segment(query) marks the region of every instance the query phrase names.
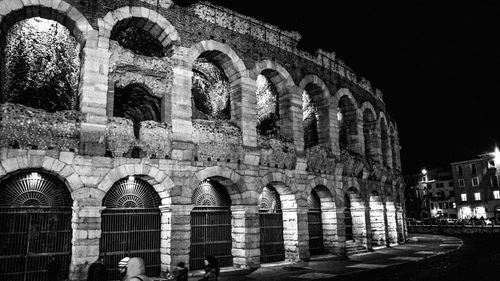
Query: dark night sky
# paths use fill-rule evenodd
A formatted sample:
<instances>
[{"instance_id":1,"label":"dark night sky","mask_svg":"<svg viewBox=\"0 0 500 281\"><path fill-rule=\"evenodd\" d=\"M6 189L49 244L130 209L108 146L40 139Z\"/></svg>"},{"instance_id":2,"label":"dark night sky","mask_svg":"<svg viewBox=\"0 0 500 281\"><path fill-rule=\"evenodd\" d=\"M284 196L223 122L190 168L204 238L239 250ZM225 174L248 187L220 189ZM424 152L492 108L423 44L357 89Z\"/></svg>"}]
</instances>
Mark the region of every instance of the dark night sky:
<instances>
[{"instance_id":1,"label":"dark night sky","mask_svg":"<svg viewBox=\"0 0 500 281\"><path fill-rule=\"evenodd\" d=\"M382 90L388 113L397 121L402 148L401 155L404 173L418 172L422 167L431 168L455 161L468 160L479 154L492 151L495 145L500 143L500 121L498 116L500 101L499 78L500 54L500 4L493 1L469 1L465 3L449 1L403 1L393 2L371 1L312 1L256 0L252 1L212 0L211 2L276 25L285 30L296 30L302 34L301 47L307 50L321 49L332 51L358 74L370 80L374 86ZM326 3L331 3L327 9Z\"/></svg>"}]
</instances>

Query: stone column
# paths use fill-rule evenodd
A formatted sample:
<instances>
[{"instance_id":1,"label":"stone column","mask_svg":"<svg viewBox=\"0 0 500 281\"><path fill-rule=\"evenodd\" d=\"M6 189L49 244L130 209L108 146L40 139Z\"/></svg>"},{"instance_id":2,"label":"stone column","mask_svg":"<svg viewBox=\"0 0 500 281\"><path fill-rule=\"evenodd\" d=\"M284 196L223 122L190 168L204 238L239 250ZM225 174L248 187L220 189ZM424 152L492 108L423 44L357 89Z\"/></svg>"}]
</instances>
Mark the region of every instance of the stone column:
<instances>
[{"instance_id":1,"label":"stone column","mask_svg":"<svg viewBox=\"0 0 500 281\"><path fill-rule=\"evenodd\" d=\"M254 205L240 205L236 206L231 206L232 222L232 237L233 241L232 246L233 266L239 268L258 268L260 265L260 234L259 223L258 206Z\"/></svg>"},{"instance_id":2,"label":"stone column","mask_svg":"<svg viewBox=\"0 0 500 281\"><path fill-rule=\"evenodd\" d=\"M297 208L286 208L282 209L283 221L283 233L285 253L285 260L292 261L297 261L300 259L299 238L298 219Z\"/></svg>"},{"instance_id":3,"label":"stone column","mask_svg":"<svg viewBox=\"0 0 500 281\"><path fill-rule=\"evenodd\" d=\"M288 108L290 116L289 115L289 119L284 122L290 122L292 129L292 134L297 155L301 157L304 153L304 141L302 115L303 117L302 106L302 91L299 87L294 86L294 87L289 89L289 95L288 99L290 104Z\"/></svg>"},{"instance_id":4,"label":"stone column","mask_svg":"<svg viewBox=\"0 0 500 281\"><path fill-rule=\"evenodd\" d=\"M336 104L330 98L329 103L328 111L329 125L329 129L330 147L332 151L332 152L336 157L340 157L339 136L339 121L337 116L338 112L338 109Z\"/></svg>"},{"instance_id":5,"label":"stone column","mask_svg":"<svg viewBox=\"0 0 500 281\"><path fill-rule=\"evenodd\" d=\"M386 243L384 211L384 207L381 201L379 196L371 196L369 201L370 211L370 224L372 235L372 244L375 246L382 246Z\"/></svg>"},{"instance_id":6,"label":"stone column","mask_svg":"<svg viewBox=\"0 0 500 281\"><path fill-rule=\"evenodd\" d=\"M368 241L367 224L366 208L363 203L360 199L356 200L351 198L351 212L353 227L353 236L355 241L357 245L360 245L369 249Z\"/></svg>"},{"instance_id":7,"label":"stone column","mask_svg":"<svg viewBox=\"0 0 500 281\"><path fill-rule=\"evenodd\" d=\"M385 205L386 205L387 226L388 244L391 245L397 244L398 239L397 238L396 214L396 209L393 201L387 201Z\"/></svg>"},{"instance_id":8,"label":"stone column","mask_svg":"<svg viewBox=\"0 0 500 281\"><path fill-rule=\"evenodd\" d=\"M338 215L335 209L334 202L321 202L321 216L323 232L323 243L325 251L329 253L333 253L337 254L341 253L340 249L342 245L339 245L338 224Z\"/></svg>"},{"instance_id":9,"label":"stone column","mask_svg":"<svg viewBox=\"0 0 500 281\"><path fill-rule=\"evenodd\" d=\"M182 261L187 264L189 263L191 228L190 224L192 205L173 205L169 206L160 206L161 214L161 267L162 275L176 266L178 262Z\"/></svg>"},{"instance_id":10,"label":"stone column","mask_svg":"<svg viewBox=\"0 0 500 281\"><path fill-rule=\"evenodd\" d=\"M257 136L256 125L257 121L256 110L256 94L255 96L256 88L255 81L248 77L240 77L240 78L231 83L231 88L236 88L240 91L232 90L230 91L232 95L231 100L233 101L230 106L235 107L232 113L231 119L235 121L242 131L243 145L249 147L257 147ZM236 101L241 100L239 104Z\"/></svg>"},{"instance_id":11,"label":"stone column","mask_svg":"<svg viewBox=\"0 0 500 281\"><path fill-rule=\"evenodd\" d=\"M71 260L69 276L69 280L85 280L87 275L87 271L90 264L97 260L99 253L99 246L101 235L101 211L106 208L99 206L86 206L82 204L82 202L75 201L73 208L72 223L72 227L73 231L72 236L72 247L71 251L72 255Z\"/></svg>"},{"instance_id":12,"label":"stone column","mask_svg":"<svg viewBox=\"0 0 500 281\"><path fill-rule=\"evenodd\" d=\"M80 75L79 94L79 101L80 111L84 114L84 118L81 123L80 148L79 154L90 155L104 155L106 151L106 145L105 140L107 117L107 99L108 79L110 51L106 48L98 47L97 43L98 37L97 31L89 31L86 45L82 50L82 63Z\"/></svg>"},{"instance_id":13,"label":"stone column","mask_svg":"<svg viewBox=\"0 0 500 281\"><path fill-rule=\"evenodd\" d=\"M403 210L401 205L399 203L396 208L396 219L397 235L397 239L398 243L404 243L406 238L405 235L404 227L405 225L405 221L403 217Z\"/></svg>"}]
</instances>

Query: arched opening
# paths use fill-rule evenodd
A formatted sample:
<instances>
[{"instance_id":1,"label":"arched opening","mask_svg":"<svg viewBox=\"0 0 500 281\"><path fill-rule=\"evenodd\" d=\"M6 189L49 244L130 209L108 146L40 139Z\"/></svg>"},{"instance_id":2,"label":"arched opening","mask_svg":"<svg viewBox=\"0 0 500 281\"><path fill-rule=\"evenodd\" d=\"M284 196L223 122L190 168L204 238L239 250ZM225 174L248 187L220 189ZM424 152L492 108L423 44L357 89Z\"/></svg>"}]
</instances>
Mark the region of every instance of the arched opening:
<instances>
[{"instance_id":1,"label":"arched opening","mask_svg":"<svg viewBox=\"0 0 500 281\"><path fill-rule=\"evenodd\" d=\"M351 229L348 233L353 235L347 235L348 232L346 231L346 246L347 252L354 252L366 249L367 243L367 228L366 221L365 204L363 200L360 196L359 191L354 187L349 188L345 197L346 203L348 203L349 208L344 208L349 210L351 217Z\"/></svg>"},{"instance_id":2,"label":"arched opening","mask_svg":"<svg viewBox=\"0 0 500 281\"><path fill-rule=\"evenodd\" d=\"M364 153L367 160L377 161L378 156L377 149L378 147L376 131L376 120L374 115L371 110L367 109L363 111L363 127L364 143L365 149Z\"/></svg>"},{"instance_id":3,"label":"arched opening","mask_svg":"<svg viewBox=\"0 0 500 281\"><path fill-rule=\"evenodd\" d=\"M283 217L280 197L275 188L271 185L267 185L263 189L258 201L259 209L260 235L260 262L263 263L281 261L285 259L285 253L283 233L284 229L283 224Z\"/></svg>"},{"instance_id":4,"label":"arched opening","mask_svg":"<svg viewBox=\"0 0 500 281\"><path fill-rule=\"evenodd\" d=\"M372 234L372 241L373 245L381 246L385 245L386 239L386 234L384 214L384 207L381 199L377 191L373 191L371 195L369 200L370 214L370 226Z\"/></svg>"},{"instance_id":5,"label":"arched opening","mask_svg":"<svg viewBox=\"0 0 500 281\"><path fill-rule=\"evenodd\" d=\"M318 114L318 110L317 105L310 93L316 89L313 84L308 84L303 92L302 96L303 106L302 104L303 116L304 138L304 148L308 149L307 148L315 146L319 144Z\"/></svg>"},{"instance_id":6,"label":"arched opening","mask_svg":"<svg viewBox=\"0 0 500 281\"><path fill-rule=\"evenodd\" d=\"M387 167L391 168L393 164L391 156L390 139L387 126L383 119L381 118L380 124L381 130L381 142L382 158L383 164L386 168Z\"/></svg>"},{"instance_id":7,"label":"arched opening","mask_svg":"<svg viewBox=\"0 0 500 281\"><path fill-rule=\"evenodd\" d=\"M257 133L261 136L277 137L281 136L280 123L280 104L278 91L275 85L269 77L276 77L277 73L274 72L276 71L266 70L257 76L256 84L257 114Z\"/></svg>"},{"instance_id":8,"label":"arched opening","mask_svg":"<svg viewBox=\"0 0 500 281\"><path fill-rule=\"evenodd\" d=\"M32 170L16 173L0 182L0 230L0 280L48 280L47 268L56 266L60 269L63 278L67 278L71 259L71 249L72 229L71 225L72 209L72 199L67 187L59 178L41 171Z\"/></svg>"},{"instance_id":9,"label":"arched opening","mask_svg":"<svg viewBox=\"0 0 500 281\"><path fill-rule=\"evenodd\" d=\"M104 256L104 260L108 273L109 280L120 280L120 275L117 267L120 260L125 257L141 257L144 261L146 265L146 275L151 276L160 276L161 267L160 252L161 214L159 208L161 200L154 188L146 181L140 178L133 176L129 176L114 183L103 199L103 206L107 208L102 211L100 249L100 253Z\"/></svg>"},{"instance_id":10,"label":"arched opening","mask_svg":"<svg viewBox=\"0 0 500 281\"><path fill-rule=\"evenodd\" d=\"M353 224L351 210L351 202L350 198L348 194L345 194L344 199L344 221L345 233L346 241L350 241L354 240L353 231Z\"/></svg>"},{"instance_id":11,"label":"arched opening","mask_svg":"<svg viewBox=\"0 0 500 281\"><path fill-rule=\"evenodd\" d=\"M148 24L149 19L136 17L132 17L125 20L122 20L115 24L111 32L110 39L118 42L122 47L130 50L136 54L153 57L161 57L165 56L165 49L159 40L148 31L146 29L147 26L151 27L152 22Z\"/></svg>"},{"instance_id":12,"label":"arched opening","mask_svg":"<svg viewBox=\"0 0 500 281\"><path fill-rule=\"evenodd\" d=\"M193 119L218 120L231 120L231 100L229 88L229 80L226 73L219 63L220 60L224 60L225 55L218 51L206 51L199 56L193 63L192 94Z\"/></svg>"},{"instance_id":13,"label":"arched opening","mask_svg":"<svg viewBox=\"0 0 500 281\"><path fill-rule=\"evenodd\" d=\"M15 103L52 112L77 109L78 97L78 85L80 65L80 45L67 28L54 20L33 17L17 22L10 26L5 26L5 18L2 25L9 30L1 39L1 43L3 54L3 61L1 69L1 91L0 102L6 102Z\"/></svg>"},{"instance_id":14,"label":"arched opening","mask_svg":"<svg viewBox=\"0 0 500 281\"><path fill-rule=\"evenodd\" d=\"M228 266L232 266L233 262L232 252L231 215L230 209L231 203L230 197L225 188L218 180L206 179L199 184L193 192L192 203L194 207L191 213L191 234L190 257L189 265L191 269L198 269L204 267L204 260L207 255L212 255L218 260L221 267Z\"/></svg>"},{"instance_id":15,"label":"arched opening","mask_svg":"<svg viewBox=\"0 0 500 281\"><path fill-rule=\"evenodd\" d=\"M143 86L136 84L132 84L122 88L118 88L115 90L114 103L114 110L113 115L116 117L121 117L129 119L133 121L134 134L137 139L139 137L141 122L149 120L160 122L161 118L160 109L160 99L150 94Z\"/></svg>"},{"instance_id":16,"label":"arched opening","mask_svg":"<svg viewBox=\"0 0 500 281\"><path fill-rule=\"evenodd\" d=\"M341 150L347 150L352 152L356 152L356 145L358 141L357 117L356 108L354 103L347 95L343 95L339 100L338 105L338 112L337 117L339 124L339 145Z\"/></svg>"},{"instance_id":17,"label":"arched opening","mask_svg":"<svg viewBox=\"0 0 500 281\"><path fill-rule=\"evenodd\" d=\"M396 207L393 199L391 194L389 193L386 198L386 208L387 228L387 232L388 242L391 246L391 244L396 244L398 241L398 230L397 223L398 225L397 218Z\"/></svg>"},{"instance_id":18,"label":"arched opening","mask_svg":"<svg viewBox=\"0 0 500 281\"><path fill-rule=\"evenodd\" d=\"M309 242L309 250L311 255L321 254L324 252L323 235L322 212L321 207L321 203L320 198L313 188L308 198L308 220Z\"/></svg>"}]
</instances>

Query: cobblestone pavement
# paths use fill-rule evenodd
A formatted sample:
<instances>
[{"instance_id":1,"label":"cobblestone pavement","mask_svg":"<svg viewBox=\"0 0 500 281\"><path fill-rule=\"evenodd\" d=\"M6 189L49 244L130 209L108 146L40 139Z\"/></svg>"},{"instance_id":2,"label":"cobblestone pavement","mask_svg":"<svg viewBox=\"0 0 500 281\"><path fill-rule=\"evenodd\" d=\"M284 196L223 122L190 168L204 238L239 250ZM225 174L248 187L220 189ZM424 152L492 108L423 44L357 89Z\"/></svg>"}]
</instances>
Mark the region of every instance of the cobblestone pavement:
<instances>
[{"instance_id":1,"label":"cobblestone pavement","mask_svg":"<svg viewBox=\"0 0 500 281\"><path fill-rule=\"evenodd\" d=\"M462 240L448 236L417 234L419 235L411 235L408 243L394 247L377 249L376 251L352 255L347 258L328 256L318 257L310 262L286 263L281 263L265 265L254 271L223 271L219 280L224 281L237 281L260 280L275 281L288 280L292 281L305 280L336 280L340 281L361 280L429 280L430 268L441 275L440 281L447 280L445 272L452 266L447 261L451 261L453 257L461 257L462 249ZM199 280L200 271L194 271L189 280ZM483 279L487 280L500 280L500 279Z\"/></svg>"}]
</instances>

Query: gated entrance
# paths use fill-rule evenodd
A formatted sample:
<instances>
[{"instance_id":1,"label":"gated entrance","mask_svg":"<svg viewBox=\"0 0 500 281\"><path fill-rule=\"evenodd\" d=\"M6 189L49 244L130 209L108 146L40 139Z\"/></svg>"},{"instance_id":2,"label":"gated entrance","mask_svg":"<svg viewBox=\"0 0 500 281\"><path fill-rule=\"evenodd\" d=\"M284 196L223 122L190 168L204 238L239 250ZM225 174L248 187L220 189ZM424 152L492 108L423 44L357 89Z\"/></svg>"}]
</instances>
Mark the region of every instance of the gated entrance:
<instances>
[{"instance_id":1,"label":"gated entrance","mask_svg":"<svg viewBox=\"0 0 500 281\"><path fill-rule=\"evenodd\" d=\"M120 276L117 267L120 260L124 257L140 257L144 260L146 267L146 275L151 276L160 276L161 267L160 252L160 238L161 226L159 206L161 201L157 193L149 183L137 178L131 177L119 180L113 185L104 198L103 204L106 208L102 213L102 233L100 243L100 252L104 257L104 262L108 271L108 276L109 280L120 280Z\"/></svg>"},{"instance_id":2,"label":"gated entrance","mask_svg":"<svg viewBox=\"0 0 500 281\"><path fill-rule=\"evenodd\" d=\"M71 227L72 203L71 197L64 183L55 176L39 172L26 172L13 176L0 183L0 280L13 281L44 281L49 280L48 270L57 266L61 271L61 277L67 278L71 256L71 241L72 231Z\"/></svg>"},{"instance_id":3,"label":"gated entrance","mask_svg":"<svg viewBox=\"0 0 500 281\"><path fill-rule=\"evenodd\" d=\"M312 190L309 196L308 201L309 208L308 213L308 219L309 241L309 246L310 254L315 255L323 253L324 249L323 242L323 232L321 212L321 208L320 199L316 192Z\"/></svg>"},{"instance_id":4,"label":"gated entrance","mask_svg":"<svg viewBox=\"0 0 500 281\"><path fill-rule=\"evenodd\" d=\"M351 212L351 205L350 198L348 194L346 194L345 197L345 202L344 217L344 221L346 240L354 240L353 235L353 224Z\"/></svg>"},{"instance_id":5,"label":"gated entrance","mask_svg":"<svg viewBox=\"0 0 500 281\"><path fill-rule=\"evenodd\" d=\"M232 248L231 223L230 198L226 191L224 186L214 180L204 180L193 192L192 202L195 206L191 213L191 236L190 259L190 269L198 269L204 267L204 260L207 255L212 255L217 259L221 267L228 266L232 266L233 260L231 252Z\"/></svg>"},{"instance_id":6,"label":"gated entrance","mask_svg":"<svg viewBox=\"0 0 500 281\"><path fill-rule=\"evenodd\" d=\"M259 211L260 233L260 262L264 263L277 261L281 261L285 259L283 231L283 217L281 209L281 202L279 198L279 195L271 185L267 185L263 190L259 198Z\"/></svg>"}]
</instances>

